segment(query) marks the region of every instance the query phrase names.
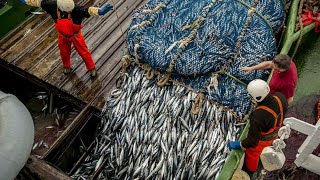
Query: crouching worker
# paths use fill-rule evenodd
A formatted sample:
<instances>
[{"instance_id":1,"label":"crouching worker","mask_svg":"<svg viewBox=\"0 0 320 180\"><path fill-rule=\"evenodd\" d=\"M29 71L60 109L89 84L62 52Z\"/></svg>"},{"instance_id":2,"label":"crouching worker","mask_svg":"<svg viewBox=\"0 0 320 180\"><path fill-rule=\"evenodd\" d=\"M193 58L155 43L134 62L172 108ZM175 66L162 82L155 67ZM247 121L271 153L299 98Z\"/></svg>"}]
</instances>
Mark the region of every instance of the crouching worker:
<instances>
[{"instance_id":1,"label":"crouching worker","mask_svg":"<svg viewBox=\"0 0 320 180\"><path fill-rule=\"evenodd\" d=\"M274 140L278 137L278 131L282 124L284 118L284 114L287 112L288 106L288 101L286 97L282 94L278 92L271 95L269 86L266 82L260 79L257 79L250 82L247 87L248 92L253 99L257 102L257 106L254 111L250 115L250 126L247 138L241 141L231 141L228 145L230 149L245 149L245 157L243 170L247 172L252 175L257 170L260 156L264 147L270 146Z\"/></svg>"},{"instance_id":2,"label":"crouching worker","mask_svg":"<svg viewBox=\"0 0 320 180\"><path fill-rule=\"evenodd\" d=\"M79 6L75 5L73 0L19 0L21 3L36 7L40 7L50 14L53 19L55 23L55 26L58 32L58 44L60 51L60 53L64 68L63 70L64 74L68 74L72 72L71 62L70 58L71 52L71 44L73 44L76 50L82 58L86 65L87 70L90 71L91 78L95 78L97 74L96 68L90 52L86 44L83 36L81 32L82 25L81 24L83 19L92 16L104 15L113 8L111 4L107 4L102 8L93 7L85 8L83 6Z\"/></svg>"}]
</instances>

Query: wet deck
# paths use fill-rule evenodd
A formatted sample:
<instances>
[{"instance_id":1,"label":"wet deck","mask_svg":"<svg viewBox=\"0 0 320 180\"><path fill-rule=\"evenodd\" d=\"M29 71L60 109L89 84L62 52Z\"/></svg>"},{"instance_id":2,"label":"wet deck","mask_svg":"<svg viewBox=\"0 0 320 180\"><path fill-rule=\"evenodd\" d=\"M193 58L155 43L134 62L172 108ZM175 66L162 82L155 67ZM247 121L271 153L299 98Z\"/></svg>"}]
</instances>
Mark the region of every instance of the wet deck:
<instances>
[{"instance_id":1,"label":"wet deck","mask_svg":"<svg viewBox=\"0 0 320 180\"><path fill-rule=\"evenodd\" d=\"M144 0L116 0L106 1L100 0L93 6L102 6L107 2L113 4L114 10L110 13L104 16L87 18L83 23L82 33L95 61L98 72L98 77L91 81L90 75L78 53L73 49L71 55L71 59L74 72L66 77L62 72L62 64L57 43L57 33L54 27L53 21L48 14L40 15L35 15L7 36L0 40L0 58L6 61L4 64L12 65L29 74L34 78L49 84L86 103L89 103L96 108L101 109L105 102L105 98L115 86L117 75L118 77L121 65L120 62L122 50L125 46L125 37L126 31L131 21L131 13L138 7L143 5L146 1ZM76 4L87 6L92 6L91 0L81 0Z\"/></svg>"}]
</instances>

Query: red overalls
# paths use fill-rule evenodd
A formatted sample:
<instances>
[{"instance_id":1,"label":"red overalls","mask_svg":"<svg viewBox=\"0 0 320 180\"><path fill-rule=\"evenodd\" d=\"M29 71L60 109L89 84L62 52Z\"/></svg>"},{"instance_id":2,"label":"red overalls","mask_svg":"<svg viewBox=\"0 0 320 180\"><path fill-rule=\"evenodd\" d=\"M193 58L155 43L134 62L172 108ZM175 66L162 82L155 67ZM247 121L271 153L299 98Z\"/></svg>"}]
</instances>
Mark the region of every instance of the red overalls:
<instances>
[{"instance_id":1,"label":"red overalls","mask_svg":"<svg viewBox=\"0 0 320 180\"><path fill-rule=\"evenodd\" d=\"M269 131L265 133L261 132L262 137L267 137L264 139L259 141L257 146L253 148L247 148L245 151L245 164L248 169L253 172L257 171L259 160L260 155L265 147L270 146L272 143L277 137L277 133L279 129L282 125L283 117L283 108L282 104L280 100L277 96L272 96L277 100L280 110L280 123L278 123L278 116L273 110L266 106L259 106L255 109L263 109L267 111L273 115L275 119L274 126Z\"/></svg>"},{"instance_id":2,"label":"red overalls","mask_svg":"<svg viewBox=\"0 0 320 180\"><path fill-rule=\"evenodd\" d=\"M95 64L89 51L88 47L87 47L83 36L81 32L80 31L82 27L80 26L82 25L73 24L73 23L70 12L68 15L68 19L61 19L60 12L57 7L57 15L58 17L55 26L58 32L58 44L60 51L61 58L63 63L64 67L70 67L71 65L70 54L71 56L71 44L72 42L76 50L85 62L87 70L91 70L95 68Z\"/></svg>"}]
</instances>

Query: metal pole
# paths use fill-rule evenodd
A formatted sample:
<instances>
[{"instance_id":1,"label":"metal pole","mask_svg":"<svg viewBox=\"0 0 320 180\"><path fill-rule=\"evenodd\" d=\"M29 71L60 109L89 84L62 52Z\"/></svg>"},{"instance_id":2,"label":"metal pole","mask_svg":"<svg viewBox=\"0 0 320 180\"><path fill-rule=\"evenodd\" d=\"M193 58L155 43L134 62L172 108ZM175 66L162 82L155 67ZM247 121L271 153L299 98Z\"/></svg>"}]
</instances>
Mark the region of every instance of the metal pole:
<instances>
[{"instance_id":1,"label":"metal pole","mask_svg":"<svg viewBox=\"0 0 320 180\"><path fill-rule=\"evenodd\" d=\"M49 113L51 114L53 110L53 93L50 93L49 104Z\"/></svg>"}]
</instances>

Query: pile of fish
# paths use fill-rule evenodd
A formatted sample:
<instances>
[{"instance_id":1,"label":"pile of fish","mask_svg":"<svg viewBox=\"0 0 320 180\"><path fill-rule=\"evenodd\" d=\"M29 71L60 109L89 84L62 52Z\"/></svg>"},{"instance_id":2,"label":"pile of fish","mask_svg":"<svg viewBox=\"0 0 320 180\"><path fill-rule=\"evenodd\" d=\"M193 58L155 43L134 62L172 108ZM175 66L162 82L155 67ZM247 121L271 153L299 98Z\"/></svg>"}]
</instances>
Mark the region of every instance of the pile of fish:
<instances>
[{"instance_id":1,"label":"pile of fish","mask_svg":"<svg viewBox=\"0 0 320 180\"><path fill-rule=\"evenodd\" d=\"M191 112L192 104L197 94L182 86L174 84L160 88L156 84L156 80L147 80L144 74L139 68L136 67L131 69L129 74L124 75L124 81L121 88L113 90L102 112L103 117L99 126L99 133L94 142L93 147L84 161L71 177L74 179L86 179L93 175L98 169L103 168L97 179L211 179L217 177L224 163L229 152L227 145L228 142L236 139L242 130L242 126L236 124L236 116L224 107L204 100L200 113L194 116Z\"/></svg>"}]
</instances>

